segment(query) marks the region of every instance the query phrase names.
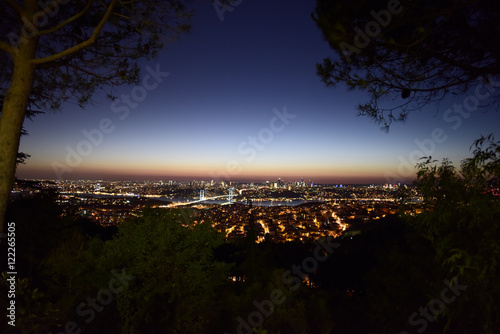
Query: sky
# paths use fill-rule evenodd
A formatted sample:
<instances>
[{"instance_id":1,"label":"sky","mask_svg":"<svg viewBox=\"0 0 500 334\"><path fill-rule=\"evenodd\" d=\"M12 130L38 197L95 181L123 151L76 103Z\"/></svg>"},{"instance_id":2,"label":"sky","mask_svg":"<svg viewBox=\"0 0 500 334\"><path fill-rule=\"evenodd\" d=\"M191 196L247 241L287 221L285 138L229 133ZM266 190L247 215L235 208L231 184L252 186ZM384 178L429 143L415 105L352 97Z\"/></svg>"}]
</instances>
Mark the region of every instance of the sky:
<instances>
[{"instance_id":1,"label":"sky","mask_svg":"<svg viewBox=\"0 0 500 334\"><path fill-rule=\"evenodd\" d=\"M415 177L415 165L420 157L429 155L438 160L448 158L457 164L463 159L471 156L470 145L482 135L494 133L498 139L500 112L486 112L470 104L476 94L473 89L467 96L455 96L411 114L406 124L393 124L387 134L368 118L357 116L356 105L369 100L365 91L349 91L341 86L334 88L325 86L316 74L316 64L334 55L310 16L315 7L315 1L282 1L242 0L230 11L219 13L210 2L195 2L191 32L163 49L157 58L149 62L141 62L142 78L140 85L120 87L117 91L119 98L115 103L98 94L95 104L82 109L72 104L63 105L62 111L37 116L34 120L24 122L29 135L21 138L20 151L31 155L24 165L18 166L16 177L30 179L193 180L267 181L280 178L286 181L311 180L316 183L411 183Z\"/></svg>"}]
</instances>

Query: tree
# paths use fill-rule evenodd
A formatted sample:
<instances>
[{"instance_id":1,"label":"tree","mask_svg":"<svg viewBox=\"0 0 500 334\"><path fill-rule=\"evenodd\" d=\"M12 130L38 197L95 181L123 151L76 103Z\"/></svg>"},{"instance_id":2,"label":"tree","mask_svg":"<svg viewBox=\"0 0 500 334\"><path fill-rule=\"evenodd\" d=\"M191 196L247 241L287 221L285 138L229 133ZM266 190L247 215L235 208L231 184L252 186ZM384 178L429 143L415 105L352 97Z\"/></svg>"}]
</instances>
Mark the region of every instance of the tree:
<instances>
[{"instance_id":1,"label":"tree","mask_svg":"<svg viewBox=\"0 0 500 334\"><path fill-rule=\"evenodd\" d=\"M473 0L469 1L453 0L440 1L424 0L379 0L375 1L319 0L313 18L321 30L324 37L338 57L335 61L327 57L321 64L317 64L317 73L328 87L343 83L350 89L368 90L370 102L358 105L359 114L370 117L387 131L392 122L405 121L409 113L433 102L438 102L450 94L464 93L472 87L483 88L481 96L488 96L481 102L483 107L497 108L500 96L496 80L500 78L500 48L498 41L500 34L500 2Z\"/></svg>"},{"instance_id":2,"label":"tree","mask_svg":"<svg viewBox=\"0 0 500 334\"><path fill-rule=\"evenodd\" d=\"M214 259L214 249L224 243L224 236L213 229L210 222L204 221L196 224L187 210L171 210L149 209L144 211L142 217L125 222L119 226L118 236L106 244L98 265L105 273L114 268L126 268L126 272L134 278L126 288L117 297L118 310L122 318L123 332L172 333L199 333L212 332L214 324L210 322L215 318L219 295L227 286L230 265Z\"/></svg>"},{"instance_id":3,"label":"tree","mask_svg":"<svg viewBox=\"0 0 500 334\"><path fill-rule=\"evenodd\" d=\"M450 331L454 333L466 333L475 332L494 333L500 324L500 307L496 301L500 295L500 287L497 279L500 274L500 269L496 261L500 256L500 247L497 242L500 237L500 199L498 195L500 175L500 142L495 142L493 136L482 137L474 143L473 157L463 160L459 173L449 161L445 160L438 166L430 159L420 164L416 183L424 198L425 212L410 221L431 243L436 255L436 259L446 273L445 279L458 278L458 284L468 286L462 295L445 309L442 315L447 321Z\"/></svg>"},{"instance_id":4,"label":"tree","mask_svg":"<svg viewBox=\"0 0 500 334\"><path fill-rule=\"evenodd\" d=\"M17 155L16 160L16 164L24 164L26 160L27 159L31 157L30 155L23 152L18 152ZM34 116L42 112L35 110L27 110L26 113L25 118L30 119L28 120L33 120ZM3 106L3 101L4 97L0 95L0 111L2 110ZM21 136L26 135L28 135L28 133L23 127L21 131ZM1 111L0 114L1 116Z\"/></svg>"},{"instance_id":5,"label":"tree","mask_svg":"<svg viewBox=\"0 0 500 334\"><path fill-rule=\"evenodd\" d=\"M113 87L124 84L137 84L140 78L138 60L154 57L162 46L162 39L169 41L176 39L181 32L187 31L191 12L185 8L180 0L157 1L151 0L107 0L103 1L87 0L72 1L60 0L28 0L21 2L9 0L3 2L0 29L0 52L4 60L0 64L0 96L4 96L0 119L0 233L3 232L6 207L13 182L20 137L24 119L38 111L60 110L62 102L73 101L82 106L92 101L92 95L99 89L104 89L108 97L113 98Z\"/></svg>"}]
</instances>

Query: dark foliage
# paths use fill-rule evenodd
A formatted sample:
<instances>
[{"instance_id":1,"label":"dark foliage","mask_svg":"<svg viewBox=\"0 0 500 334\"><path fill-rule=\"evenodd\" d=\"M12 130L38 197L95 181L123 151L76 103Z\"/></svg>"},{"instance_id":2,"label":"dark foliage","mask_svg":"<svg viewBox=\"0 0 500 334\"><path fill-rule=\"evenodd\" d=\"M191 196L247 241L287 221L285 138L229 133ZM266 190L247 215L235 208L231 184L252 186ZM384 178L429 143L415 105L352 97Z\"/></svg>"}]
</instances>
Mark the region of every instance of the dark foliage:
<instances>
[{"instance_id":1,"label":"dark foliage","mask_svg":"<svg viewBox=\"0 0 500 334\"><path fill-rule=\"evenodd\" d=\"M371 100L358 106L359 113L369 117L387 130L392 122L405 121L410 113L432 102L438 102L448 95L467 92L470 88L488 86L498 87L500 72L500 48L498 42L500 35L500 2L476 0L470 1L453 0L441 1L425 0L377 1L319 0L313 17L336 56L325 60L317 66L317 72L327 86L343 84L352 89L367 90ZM498 89L480 102L482 107L498 108Z\"/></svg>"}]
</instances>

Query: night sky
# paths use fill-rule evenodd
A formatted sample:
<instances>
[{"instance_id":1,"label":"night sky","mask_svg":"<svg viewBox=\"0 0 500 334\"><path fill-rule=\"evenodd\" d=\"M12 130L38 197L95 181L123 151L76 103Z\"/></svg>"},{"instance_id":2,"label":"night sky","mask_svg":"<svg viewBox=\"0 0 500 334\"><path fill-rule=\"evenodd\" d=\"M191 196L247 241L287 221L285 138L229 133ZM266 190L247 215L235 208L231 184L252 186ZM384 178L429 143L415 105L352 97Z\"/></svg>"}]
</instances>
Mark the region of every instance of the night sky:
<instances>
[{"instance_id":1,"label":"night sky","mask_svg":"<svg viewBox=\"0 0 500 334\"><path fill-rule=\"evenodd\" d=\"M30 135L22 138L20 150L32 156L24 165L19 165L16 176L20 178L67 179L160 179L164 180L223 179L260 182L280 178L286 181L311 180L317 183L362 183L411 182L414 178L414 165L418 157L429 155L439 160L446 157L457 163L471 154L469 147L480 135L499 134L500 113L472 108L465 96L455 96L410 115L406 124L393 124L388 134L380 130L378 125L366 118L357 116L356 105L369 99L365 92L326 87L316 74L316 63L333 54L311 17L315 5L314 1L287 2L243 1L231 12L225 12L222 20L209 2L193 4L195 11L190 34L182 35L180 40L167 46L154 61L141 63L145 80L139 86L120 87L114 91L120 98L114 104L103 96L96 96L96 104L82 109L75 105L65 104L60 113L48 113L24 124ZM463 114L448 110L455 104L463 106ZM68 149L84 153L68 159ZM129 95L128 104L120 95ZM85 130L94 143L86 139Z\"/></svg>"}]
</instances>

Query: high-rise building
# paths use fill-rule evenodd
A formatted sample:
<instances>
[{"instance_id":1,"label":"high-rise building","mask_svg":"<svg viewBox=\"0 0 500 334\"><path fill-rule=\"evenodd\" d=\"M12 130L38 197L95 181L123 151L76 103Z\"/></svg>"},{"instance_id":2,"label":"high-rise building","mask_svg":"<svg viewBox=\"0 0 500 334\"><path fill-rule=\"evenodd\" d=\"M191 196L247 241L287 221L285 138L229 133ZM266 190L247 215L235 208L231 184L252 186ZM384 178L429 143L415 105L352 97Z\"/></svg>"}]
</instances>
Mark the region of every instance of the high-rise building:
<instances>
[{"instance_id":1,"label":"high-rise building","mask_svg":"<svg viewBox=\"0 0 500 334\"><path fill-rule=\"evenodd\" d=\"M281 178L278 178L278 185L279 187L283 187L285 183L284 182Z\"/></svg>"}]
</instances>

